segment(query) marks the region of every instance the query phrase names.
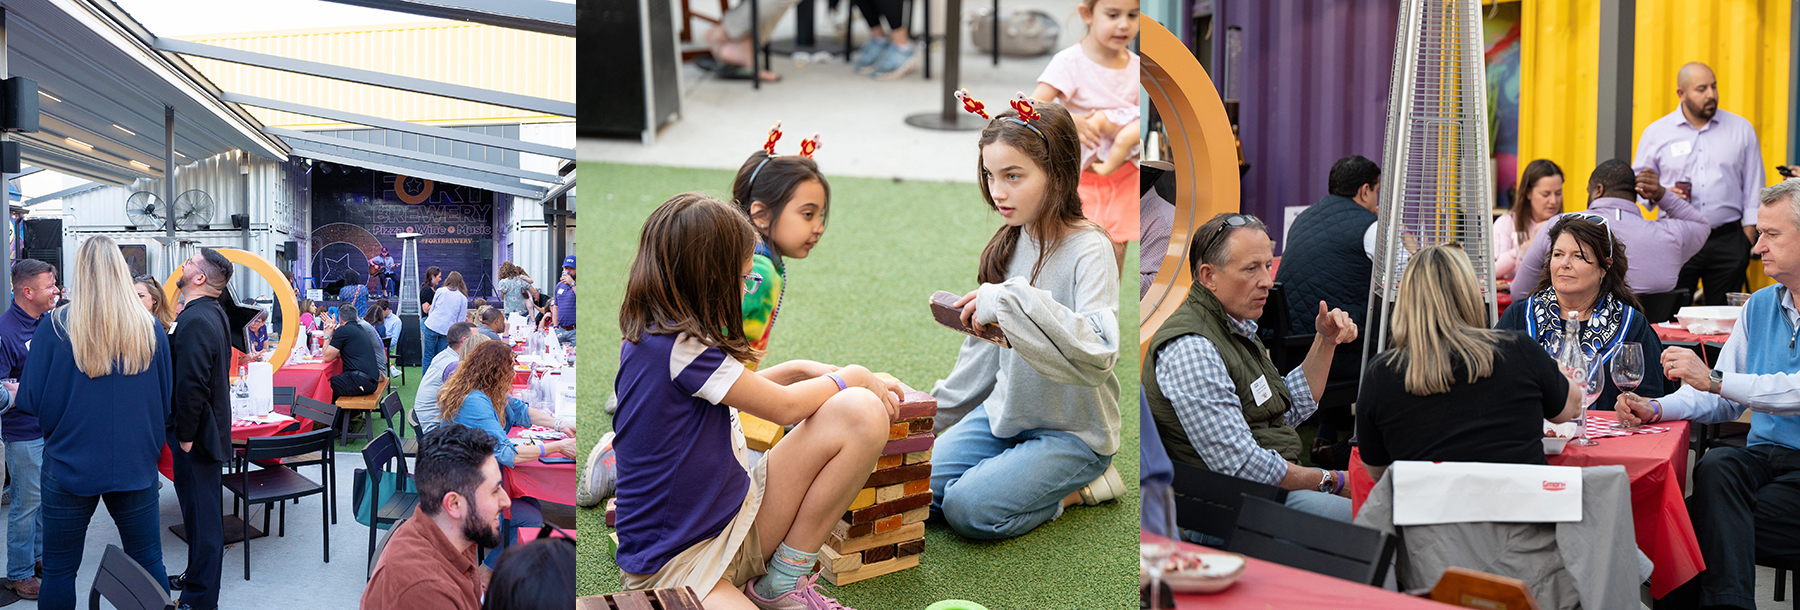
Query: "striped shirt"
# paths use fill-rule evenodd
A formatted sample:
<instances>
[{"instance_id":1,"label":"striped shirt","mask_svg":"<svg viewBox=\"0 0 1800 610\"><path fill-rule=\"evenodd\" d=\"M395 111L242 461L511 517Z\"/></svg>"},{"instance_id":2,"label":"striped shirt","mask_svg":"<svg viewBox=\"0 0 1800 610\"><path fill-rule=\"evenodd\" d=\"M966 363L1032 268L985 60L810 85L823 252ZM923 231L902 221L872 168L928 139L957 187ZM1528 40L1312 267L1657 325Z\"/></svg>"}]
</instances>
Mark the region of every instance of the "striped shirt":
<instances>
[{"instance_id":1,"label":"striped shirt","mask_svg":"<svg viewBox=\"0 0 1800 610\"><path fill-rule=\"evenodd\" d=\"M1287 473L1287 462L1277 452L1257 446L1245 419L1240 398L1220 353L1211 341L1199 335L1184 335L1167 342L1159 349L1155 373L1157 382L1164 395L1173 405L1184 432L1210 470L1243 479L1273 485L1278 484ZM1292 395L1292 405L1283 418L1288 425L1296 426L1307 419L1318 407L1302 368L1297 367L1282 379ZM1235 331L1249 337L1256 337L1256 321L1241 321L1227 318Z\"/></svg>"}]
</instances>

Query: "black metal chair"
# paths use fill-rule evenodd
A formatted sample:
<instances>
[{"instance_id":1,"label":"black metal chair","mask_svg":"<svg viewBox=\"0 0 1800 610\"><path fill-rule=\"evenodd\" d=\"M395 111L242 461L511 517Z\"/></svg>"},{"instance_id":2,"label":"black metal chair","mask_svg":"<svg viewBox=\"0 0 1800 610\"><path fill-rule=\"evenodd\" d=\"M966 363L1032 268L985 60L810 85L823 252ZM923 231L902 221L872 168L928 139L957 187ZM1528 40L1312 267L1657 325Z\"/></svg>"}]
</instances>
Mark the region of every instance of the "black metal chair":
<instances>
[{"instance_id":1,"label":"black metal chair","mask_svg":"<svg viewBox=\"0 0 1800 610\"><path fill-rule=\"evenodd\" d=\"M291 415L291 413L283 409L291 409L297 395L297 388L289 386L274 386L272 389L272 402L275 412Z\"/></svg>"},{"instance_id":2,"label":"black metal chair","mask_svg":"<svg viewBox=\"0 0 1800 610\"><path fill-rule=\"evenodd\" d=\"M285 534L285 501L314 494L324 495L328 490L324 482L315 483L284 466L270 465L257 470L246 468L237 476L225 477L224 487L234 495L234 514L240 510L246 515L250 506L256 504L281 505L280 536ZM250 438L243 453L246 462L261 463L315 452L324 453L331 449L333 429L328 428L300 434ZM324 562L329 563L330 500L321 498L321 515L324 532ZM249 540L242 543L245 556L244 579L250 580ZM265 510L263 530L267 531L269 524L269 513Z\"/></svg>"},{"instance_id":3,"label":"black metal chair","mask_svg":"<svg viewBox=\"0 0 1800 610\"><path fill-rule=\"evenodd\" d=\"M418 493L404 491L411 479L405 461L400 454L396 437L390 429L376 437L361 452L368 469L368 504L371 508L369 527L369 566L373 568L376 549L377 533L382 523L395 523L412 515L418 503ZM380 481L391 474L395 476L395 492L392 498L382 498ZM398 463L397 470L388 469L390 463Z\"/></svg>"},{"instance_id":4,"label":"black metal chair","mask_svg":"<svg viewBox=\"0 0 1800 610\"><path fill-rule=\"evenodd\" d=\"M1245 497L1263 498L1279 503L1284 502L1289 492L1281 488L1213 472L1204 468L1182 462L1173 462L1174 476L1172 486L1175 493L1177 523L1179 527L1224 540L1227 544L1232 539L1238 513Z\"/></svg>"},{"instance_id":5,"label":"black metal chair","mask_svg":"<svg viewBox=\"0 0 1800 610\"><path fill-rule=\"evenodd\" d=\"M396 367L395 365L398 361L397 351L394 347L394 339L390 338L383 338L382 340L385 348L386 358L383 365L389 370L396 368L400 371L400 385L406 385L406 371L405 367Z\"/></svg>"},{"instance_id":6,"label":"black metal chair","mask_svg":"<svg viewBox=\"0 0 1800 610\"><path fill-rule=\"evenodd\" d=\"M1638 295L1647 322L1653 324L1665 322L1673 319L1675 313L1683 306L1691 305L1693 301L1693 293L1692 289L1678 288L1670 292Z\"/></svg>"},{"instance_id":7,"label":"black metal chair","mask_svg":"<svg viewBox=\"0 0 1800 610\"><path fill-rule=\"evenodd\" d=\"M397 425L396 418L405 419L406 414L400 398L397 392L391 392L379 402L379 411L385 422L388 430L394 432L403 457L412 458L417 456L418 435L410 438L405 436L406 426Z\"/></svg>"},{"instance_id":8,"label":"black metal chair","mask_svg":"<svg viewBox=\"0 0 1800 610\"><path fill-rule=\"evenodd\" d=\"M393 522L388 532L382 535L380 540L374 548L369 564L366 579L372 578L373 571L378 564L380 557L394 534L408 519L402 518Z\"/></svg>"},{"instance_id":9,"label":"black metal chair","mask_svg":"<svg viewBox=\"0 0 1800 610\"><path fill-rule=\"evenodd\" d=\"M285 458L271 462L292 468L315 465L321 467L321 481L327 484L326 500L331 507L331 521L334 525L338 520L338 511L335 500L338 487L335 480L335 443L322 453L313 453ZM292 408L294 417L312 421L314 430L331 430L337 414L337 406L304 396L298 396ZM298 428L298 422L290 426L290 431Z\"/></svg>"},{"instance_id":10,"label":"black metal chair","mask_svg":"<svg viewBox=\"0 0 1800 610\"><path fill-rule=\"evenodd\" d=\"M157 580L117 545L107 545L96 577L90 589L88 609L99 610L103 598L118 610L175 610L175 601Z\"/></svg>"},{"instance_id":11,"label":"black metal chair","mask_svg":"<svg viewBox=\"0 0 1800 610\"><path fill-rule=\"evenodd\" d=\"M1302 512L1265 498L1245 496L1237 517L1235 530L1226 550L1267 561L1377 587L1383 586L1388 566L1396 549L1396 538L1383 532Z\"/></svg>"}]
</instances>

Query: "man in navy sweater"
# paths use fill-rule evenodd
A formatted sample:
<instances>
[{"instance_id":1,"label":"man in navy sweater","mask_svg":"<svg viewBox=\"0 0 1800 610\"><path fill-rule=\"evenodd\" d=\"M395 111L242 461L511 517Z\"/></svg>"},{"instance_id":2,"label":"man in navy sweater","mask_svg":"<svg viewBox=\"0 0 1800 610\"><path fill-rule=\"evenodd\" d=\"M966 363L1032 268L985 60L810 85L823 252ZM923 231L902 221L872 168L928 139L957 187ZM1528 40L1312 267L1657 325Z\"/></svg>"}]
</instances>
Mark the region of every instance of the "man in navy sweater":
<instances>
[{"instance_id":1,"label":"man in navy sweater","mask_svg":"<svg viewBox=\"0 0 1800 610\"><path fill-rule=\"evenodd\" d=\"M179 288L185 306L179 314L171 341L173 360L173 415L169 421L168 443L173 459L173 479L188 538L188 562L185 573L175 579L182 588L181 608L208 610L218 607L223 548L221 476L224 463L232 456L228 375L230 371L231 348L228 318L218 299L234 271L231 263L215 250L204 248L184 263Z\"/></svg>"},{"instance_id":2,"label":"man in navy sweater","mask_svg":"<svg viewBox=\"0 0 1800 610\"><path fill-rule=\"evenodd\" d=\"M37 599L41 584L36 574L44 552L40 516L40 474L43 463L43 436L36 416L12 408L0 416L0 439L4 439L7 466L12 478L7 533L7 587L23 599ZM28 348L40 318L57 304L59 294L53 265L34 259L22 259L12 267L11 276L14 297L12 304L0 318L0 372L7 379L19 379Z\"/></svg>"}]
</instances>

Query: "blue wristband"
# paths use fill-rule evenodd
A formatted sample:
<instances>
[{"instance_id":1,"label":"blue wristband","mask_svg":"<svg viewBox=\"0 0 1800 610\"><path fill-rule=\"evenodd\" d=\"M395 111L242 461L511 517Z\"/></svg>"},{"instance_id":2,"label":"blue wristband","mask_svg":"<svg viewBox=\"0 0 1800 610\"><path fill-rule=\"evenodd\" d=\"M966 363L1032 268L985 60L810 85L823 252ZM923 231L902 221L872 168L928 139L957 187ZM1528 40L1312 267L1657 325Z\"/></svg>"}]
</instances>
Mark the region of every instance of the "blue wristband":
<instances>
[{"instance_id":1,"label":"blue wristband","mask_svg":"<svg viewBox=\"0 0 1800 610\"><path fill-rule=\"evenodd\" d=\"M847 386L846 382L841 377L835 373L827 373L825 376L833 380L836 384L840 391L846 390Z\"/></svg>"}]
</instances>

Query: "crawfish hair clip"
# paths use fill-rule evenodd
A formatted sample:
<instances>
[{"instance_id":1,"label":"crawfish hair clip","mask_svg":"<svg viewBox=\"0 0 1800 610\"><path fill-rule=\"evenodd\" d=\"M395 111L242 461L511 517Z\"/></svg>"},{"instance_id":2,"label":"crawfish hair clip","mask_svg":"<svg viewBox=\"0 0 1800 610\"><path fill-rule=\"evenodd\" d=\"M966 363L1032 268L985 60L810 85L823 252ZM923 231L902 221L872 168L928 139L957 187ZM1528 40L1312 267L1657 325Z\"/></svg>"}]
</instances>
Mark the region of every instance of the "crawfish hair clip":
<instances>
[{"instance_id":1,"label":"crawfish hair clip","mask_svg":"<svg viewBox=\"0 0 1800 610\"><path fill-rule=\"evenodd\" d=\"M1035 101L1020 91L1010 103L1013 109L1017 111L1018 117L1000 117L996 120L1008 121L1026 127L1036 134L1047 144L1049 139L1031 122L1042 120L1042 115L1035 110L1034 105ZM986 118L993 118L985 111L986 105L975 98L965 89L961 89L952 94L955 98L962 102L964 111Z\"/></svg>"},{"instance_id":2,"label":"crawfish hair clip","mask_svg":"<svg viewBox=\"0 0 1800 610\"><path fill-rule=\"evenodd\" d=\"M767 139L762 147L766 155L753 171L748 184L752 187L757 176L770 160L776 157L775 147L783 134L781 130L781 124L778 120L769 130ZM801 141L799 156L809 159L813 158L813 154L819 147L821 141L819 135L816 131L813 135Z\"/></svg>"}]
</instances>

